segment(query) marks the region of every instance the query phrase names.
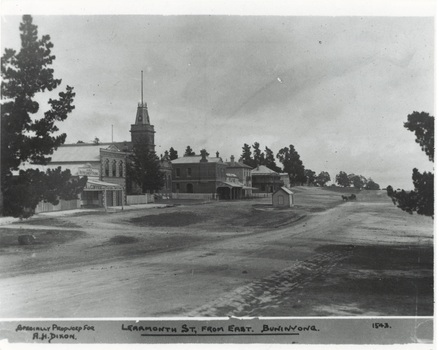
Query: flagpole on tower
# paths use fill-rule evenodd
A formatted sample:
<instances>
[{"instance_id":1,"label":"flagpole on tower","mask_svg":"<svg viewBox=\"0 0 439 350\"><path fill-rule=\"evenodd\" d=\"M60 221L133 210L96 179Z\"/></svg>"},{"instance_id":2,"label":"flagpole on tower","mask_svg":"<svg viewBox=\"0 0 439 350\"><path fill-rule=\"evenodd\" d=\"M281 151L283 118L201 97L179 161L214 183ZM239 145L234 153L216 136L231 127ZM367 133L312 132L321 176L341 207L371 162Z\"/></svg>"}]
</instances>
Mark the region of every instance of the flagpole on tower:
<instances>
[{"instance_id":1,"label":"flagpole on tower","mask_svg":"<svg viewBox=\"0 0 439 350\"><path fill-rule=\"evenodd\" d=\"M143 108L143 69L141 72L141 104Z\"/></svg>"}]
</instances>

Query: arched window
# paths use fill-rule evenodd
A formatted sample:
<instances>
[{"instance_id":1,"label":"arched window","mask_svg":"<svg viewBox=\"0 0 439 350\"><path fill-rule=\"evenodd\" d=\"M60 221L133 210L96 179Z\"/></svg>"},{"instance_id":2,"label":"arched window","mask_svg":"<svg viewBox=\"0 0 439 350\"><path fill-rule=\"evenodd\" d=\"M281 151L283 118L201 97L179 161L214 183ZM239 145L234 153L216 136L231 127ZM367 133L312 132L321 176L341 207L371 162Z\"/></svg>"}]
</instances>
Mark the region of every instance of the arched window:
<instances>
[{"instance_id":1,"label":"arched window","mask_svg":"<svg viewBox=\"0 0 439 350\"><path fill-rule=\"evenodd\" d=\"M107 176L108 178L109 174L109 159L105 159L104 162L104 172L105 176Z\"/></svg>"},{"instance_id":2,"label":"arched window","mask_svg":"<svg viewBox=\"0 0 439 350\"><path fill-rule=\"evenodd\" d=\"M117 168L116 164L116 160L113 160L112 163L112 176L115 177L116 177Z\"/></svg>"},{"instance_id":3,"label":"arched window","mask_svg":"<svg viewBox=\"0 0 439 350\"><path fill-rule=\"evenodd\" d=\"M121 159L119 162L119 177L123 177L123 162Z\"/></svg>"}]
</instances>

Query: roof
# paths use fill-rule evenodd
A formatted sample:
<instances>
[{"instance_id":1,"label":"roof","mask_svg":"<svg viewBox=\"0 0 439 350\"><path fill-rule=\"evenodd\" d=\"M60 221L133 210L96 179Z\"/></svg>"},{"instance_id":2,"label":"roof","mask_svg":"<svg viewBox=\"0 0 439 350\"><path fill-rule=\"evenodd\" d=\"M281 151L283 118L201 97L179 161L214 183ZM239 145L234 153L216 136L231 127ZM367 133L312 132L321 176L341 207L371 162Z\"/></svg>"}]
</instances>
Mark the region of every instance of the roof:
<instances>
[{"instance_id":1,"label":"roof","mask_svg":"<svg viewBox=\"0 0 439 350\"><path fill-rule=\"evenodd\" d=\"M294 193L290 190L287 188L283 186L281 187L275 192L274 193L281 191L283 191L287 193L288 194L289 194L293 195Z\"/></svg>"},{"instance_id":2,"label":"roof","mask_svg":"<svg viewBox=\"0 0 439 350\"><path fill-rule=\"evenodd\" d=\"M261 165L251 171L251 174L254 175L279 175L278 173L274 171L263 165Z\"/></svg>"},{"instance_id":3,"label":"roof","mask_svg":"<svg viewBox=\"0 0 439 350\"><path fill-rule=\"evenodd\" d=\"M117 184L105 182L104 181L88 179L87 182L86 186L84 190L99 190L103 189L114 190L122 190L122 186L121 186Z\"/></svg>"},{"instance_id":4,"label":"roof","mask_svg":"<svg viewBox=\"0 0 439 350\"><path fill-rule=\"evenodd\" d=\"M183 164L200 163L201 157L201 155L196 155L194 156L186 156L175 159L170 162L173 164ZM218 157L206 157L208 163L223 163L222 160L222 158Z\"/></svg>"},{"instance_id":5,"label":"roof","mask_svg":"<svg viewBox=\"0 0 439 350\"><path fill-rule=\"evenodd\" d=\"M74 144L68 144L60 146L51 156L51 163L62 163L85 162L100 162L100 149L106 149L113 145L120 150L125 144L123 141L118 143L110 143L88 144L84 143ZM130 142L126 142L127 146L129 147Z\"/></svg>"},{"instance_id":6,"label":"roof","mask_svg":"<svg viewBox=\"0 0 439 350\"><path fill-rule=\"evenodd\" d=\"M244 185L240 183L235 183L231 182L223 181L220 186L217 187L222 187L226 186L227 187L231 187L242 188Z\"/></svg>"},{"instance_id":7,"label":"roof","mask_svg":"<svg viewBox=\"0 0 439 350\"><path fill-rule=\"evenodd\" d=\"M226 165L231 168L246 168L251 169L253 168L243 163L239 162L225 162Z\"/></svg>"}]
</instances>

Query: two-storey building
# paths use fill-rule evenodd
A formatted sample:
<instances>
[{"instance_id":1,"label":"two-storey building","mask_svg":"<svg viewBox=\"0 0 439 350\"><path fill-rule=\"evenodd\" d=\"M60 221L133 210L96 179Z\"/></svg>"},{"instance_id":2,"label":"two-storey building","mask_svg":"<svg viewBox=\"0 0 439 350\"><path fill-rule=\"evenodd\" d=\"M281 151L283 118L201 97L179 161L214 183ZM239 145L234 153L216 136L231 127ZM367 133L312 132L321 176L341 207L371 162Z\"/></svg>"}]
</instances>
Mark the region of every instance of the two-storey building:
<instances>
[{"instance_id":1,"label":"two-storey building","mask_svg":"<svg viewBox=\"0 0 439 350\"><path fill-rule=\"evenodd\" d=\"M226 169L227 167L220 157L209 157L205 151L203 150L200 155L180 157L171 161L172 165L172 191L178 193L210 193L214 194L218 193L217 189L226 181Z\"/></svg>"},{"instance_id":2,"label":"two-storey building","mask_svg":"<svg viewBox=\"0 0 439 350\"><path fill-rule=\"evenodd\" d=\"M252 193L252 178L251 174L252 168L241 161L236 162L233 154L230 158L230 162L226 162L227 166L227 173L236 175L239 181L242 185L241 192L239 197L244 198L251 197Z\"/></svg>"}]
</instances>

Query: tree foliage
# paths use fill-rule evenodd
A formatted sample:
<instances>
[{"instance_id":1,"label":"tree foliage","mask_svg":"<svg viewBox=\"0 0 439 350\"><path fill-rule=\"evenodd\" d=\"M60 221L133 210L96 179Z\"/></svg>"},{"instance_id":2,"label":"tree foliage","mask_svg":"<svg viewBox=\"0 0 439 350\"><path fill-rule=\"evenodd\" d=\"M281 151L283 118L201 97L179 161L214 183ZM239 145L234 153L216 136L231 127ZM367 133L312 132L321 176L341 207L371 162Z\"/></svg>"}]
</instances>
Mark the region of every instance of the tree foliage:
<instances>
[{"instance_id":1,"label":"tree foliage","mask_svg":"<svg viewBox=\"0 0 439 350\"><path fill-rule=\"evenodd\" d=\"M260 148L260 144L257 142L255 142L252 147L253 147L253 156L254 166L256 167L259 165L264 165L265 161L265 157L263 152Z\"/></svg>"},{"instance_id":2,"label":"tree foliage","mask_svg":"<svg viewBox=\"0 0 439 350\"><path fill-rule=\"evenodd\" d=\"M311 185L315 185L316 176L316 172L313 171L309 169L305 169L305 174L307 181L307 185L309 186Z\"/></svg>"},{"instance_id":3,"label":"tree foliage","mask_svg":"<svg viewBox=\"0 0 439 350\"><path fill-rule=\"evenodd\" d=\"M178 153L172 146L169 151L169 158L171 161L177 159L178 157Z\"/></svg>"},{"instance_id":4,"label":"tree foliage","mask_svg":"<svg viewBox=\"0 0 439 350\"><path fill-rule=\"evenodd\" d=\"M164 187L165 181L163 172L160 169L160 161L155 152L149 151L148 146L143 144L138 144L133 148L133 152L129 156L127 164L127 180L135 182L142 190L142 193L151 193Z\"/></svg>"},{"instance_id":5,"label":"tree foliage","mask_svg":"<svg viewBox=\"0 0 439 350\"><path fill-rule=\"evenodd\" d=\"M55 122L64 121L74 108L73 101L75 94L72 87L67 86L65 91L58 94L59 99L48 99L50 109L43 113L39 113L39 105L35 98L36 93L55 90L61 83L61 79L54 79L54 70L50 68L55 57L51 52L53 46L48 35L44 35L39 40L37 27L29 15L24 15L19 29L21 33L21 47L19 53L12 49L6 49L1 59L1 74L2 78L1 91L2 97L1 120L1 180L4 203L4 214L15 216L29 216L33 214L35 207L41 199L56 204L59 198L66 199L75 199L84 186L87 179L72 179L68 170L62 172L49 170L45 173L34 170L21 171L14 177L12 172L18 172L20 164L27 162L34 164L45 165L51 161L50 154L65 142L66 133L56 134L59 130ZM55 187L50 186L52 181Z\"/></svg>"},{"instance_id":6,"label":"tree foliage","mask_svg":"<svg viewBox=\"0 0 439 350\"><path fill-rule=\"evenodd\" d=\"M411 214L415 212L421 215L434 217L434 174L430 172L419 173L418 169L414 168L412 174L412 178L414 186L414 191L397 190L393 190L392 186L387 186L387 193L397 207ZM421 147L428 157L430 161L434 162L434 117L424 112L414 112L408 116L408 120L403 126L416 134L416 141Z\"/></svg>"},{"instance_id":7,"label":"tree foliage","mask_svg":"<svg viewBox=\"0 0 439 350\"><path fill-rule=\"evenodd\" d=\"M380 189L380 185L379 184L374 182L370 177L364 187L367 190L378 190Z\"/></svg>"},{"instance_id":8,"label":"tree foliage","mask_svg":"<svg viewBox=\"0 0 439 350\"><path fill-rule=\"evenodd\" d=\"M265 147L265 155L264 164L268 168L278 173L282 172L281 171L281 168L277 166L274 154L272 150L267 147Z\"/></svg>"},{"instance_id":9,"label":"tree foliage","mask_svg":"<svg viewBox=\"0 0 439 350\"><path fill-rule=\"evenodd\" d=\"M358 189L362 189L366 183L367 181L367 180L364 176L352 174L348 175L350 182L353 186L354 188Z\"/></svg>"},{"instance_id":10,"label":"tree foliage","mask_svg":"<svg viewBox=\"0 0 439 350\"><path fill-rule=\"evenodd\" d=\"M322 171L322 173L321 171L317 177L316 176L315 182L318 186L323 187L325 186L327 182L328 182L331 180L330 176L328 172Z\"/></svg>"},{"instance_id":11,"label":"tree foliage","mask_svg":"<svg viewBox=\"0 0 439 350\"><path fill-rule=\"evenodd\" d=\"M404 123L404 127L411 131L415 133L416 139L416 143L418 143L429 158L430 162L434 162L434 117L424 112L414 112L408 116L408 121Z\"/></svg>"},{"instance_id":12,"label":"tree foliage","mask_svg":"<svg viewBox=\"0 0 439 350\"><path fill-rule=\"evenodd\" d=\"M292 144L288 147L285 147L280 150L276 156L279 160L283 167L283 171L289 174L290 179L290 183L293 185L301 184L302 186L306 181L307 179L305 175L305 169L299 155Z\"/></svg>"},{"instance_id":13,"label":"tree foliage","mask_svg":"<svg viewBox=\"0 0 439 350\"><path fill-rule=\"evenodd\" d=\"M253 168L254 168L254 164L251 151L251 146L245 143L242 148L242 152L241 157L243 163Z\"/></svg>"},{"instance_id":14,"label":"tree foliage","mask_svg":"<svg viewBox=\"0 0 439 350\"><path fill-rule=\"evenodd\" d=\"M346 172L342 171L340 171L339 174L336 175L336 182L339 186L344 187L349 187L350 185L350 180Z\"/></svg>"},{"instance_id":15,"label":"tree foliage","mask_svg":"<svg viewBox=\"0 0 439 350\"><path fill-rule=\"evenodd\" d=\"M195 153L190 146L187 146L186 150L185 151L184 156L194 156L195 154Z\"/></svg>"}]
</instances>

